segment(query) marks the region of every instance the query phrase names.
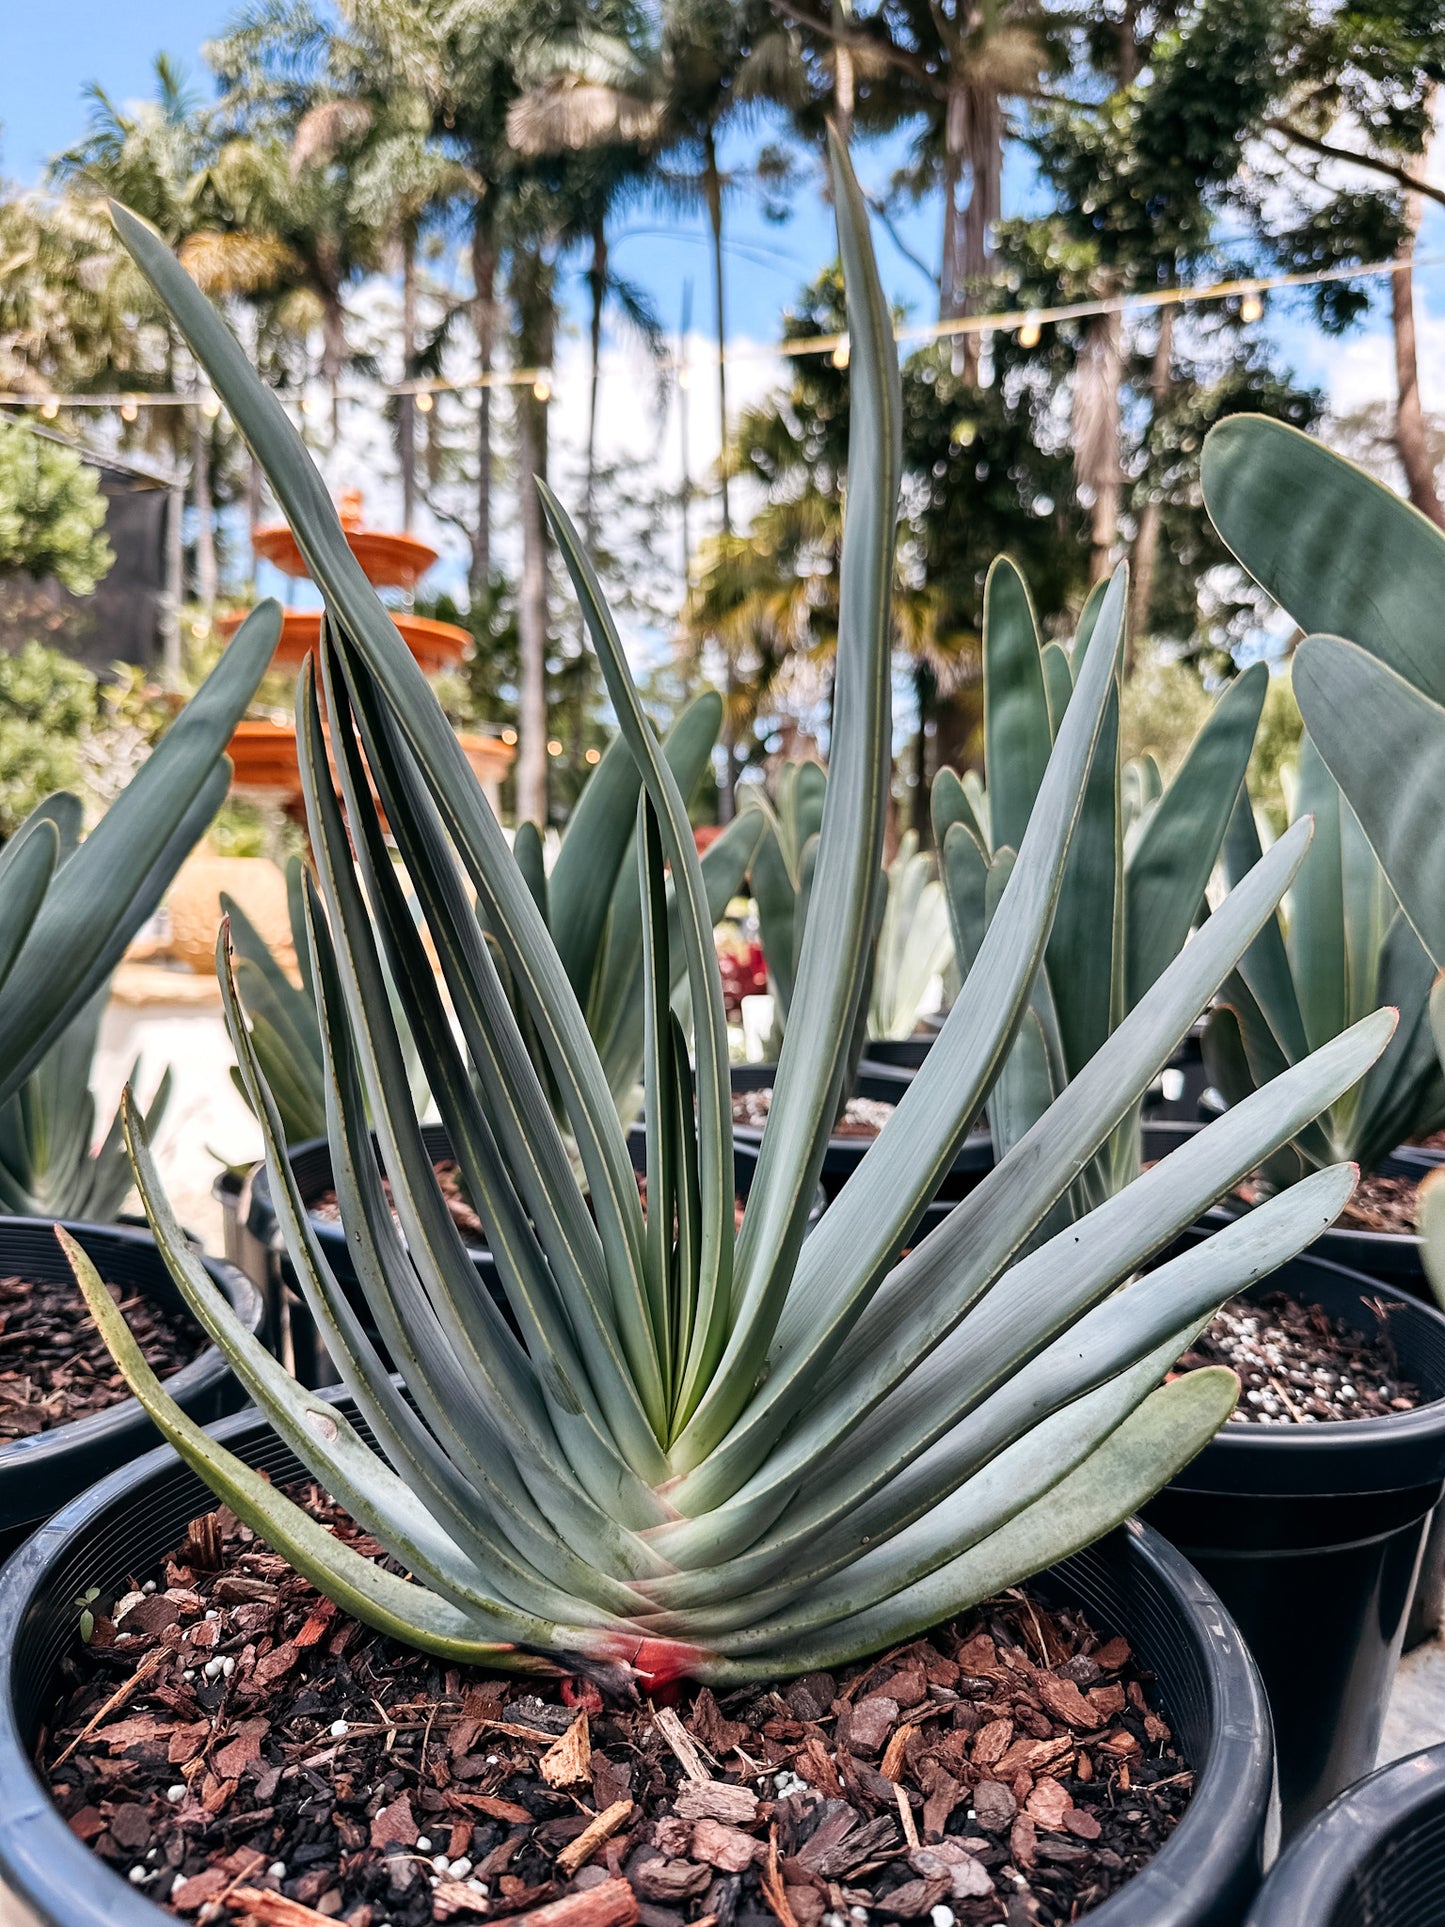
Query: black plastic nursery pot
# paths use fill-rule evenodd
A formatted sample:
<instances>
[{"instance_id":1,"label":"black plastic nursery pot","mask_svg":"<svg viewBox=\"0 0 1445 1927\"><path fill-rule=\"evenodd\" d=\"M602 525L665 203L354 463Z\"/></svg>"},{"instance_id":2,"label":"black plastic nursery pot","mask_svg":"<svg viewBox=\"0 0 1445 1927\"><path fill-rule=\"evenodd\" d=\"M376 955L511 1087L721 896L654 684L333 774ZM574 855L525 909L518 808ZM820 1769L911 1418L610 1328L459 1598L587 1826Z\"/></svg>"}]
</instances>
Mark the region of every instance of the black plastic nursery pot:
<instances>
[{"instance_id":1,"label":"black plastic nursery pot","mask_svg":"<svg viewBox=\"0 0 1445 1927\"><path fill-rule=\"evenodd\" d=\"M1197 1776L1194 1797L1162 1851L1129 1884L1087 1917L1094 1927L1236 1927L1259 1881L1270 1827L1273 1757L1268 1710L1255 1666L1218 1599L1171 1547L1146 1527L1132 1521L1098 1544L1053 1568L1035 1583L1051 1603L1080 1606L1103 1633L1126 1636L1142 1664L1156 1675L1159 1702ZM190 1520L216 1503L198 1479L167 1447L86 1493L35 1535L0 1577L0 1867L5 1918L62 1927L159 1927L168 1917L71 1834L32 1766L33 1745L55 1694L59 1661L77 1635L76 1598L94 1586L104 1595L145 1570L181 1539ZM300 1476L299 1464L258 1415L246 1412L215 1427L215 1436L279 1484ZM355 1420L354 1408L336 1391L333 1396Z\"/></svg>"},{"instance_id":2,"label":"black plastic nursery pot","mask_svg":"<svg viewBox=\"0 0 1445 1927\"><path fill-rule=\"evenodd\" d=\"M859 1072L865 1075L873 1071L900 1072L910 1077L920 1068L938 1036L938 1029L930 1027L917 1029L909 1038L892 1040L870 1039L866 1042Z\"/></svg>"},{"instance_id":3,"label":"black plastic nursery pot","mask_svg":"<svg viewBox=\"0 0 1445 1927\"><path fill-rule=\"evenodd\" d=\"M160 1436L140 1405L129 1397L107 1408L31 1436L0 1445L0 1560L8 1556L34 1528L99 1479L151 1451ZM184 1304L149 1231L73 1222L66 1224L107 1282L176 1310ZM217 1349L209 1345L165 1382L168 1391L192 1418L207 1424L245 1405L245 1394ZM0 1216L0 1275L18 1274L43 1282L71 1281L72 1275L50 1219ZM250 1331L260 1331L264 1301L255 1287L234 1265L203 1259L207 1271Z\"/></svg>"},{"instance_id":4,"label":"black plastic nursery pot","mask_svg":"<svg viewBox=\"0 0 1445 1927\"><path fill-rule=\"evenodd\" d=\"M986 1128L979 1128L966 1139L936 1194L941 1200L956 1201L977 1186L994 1164L992 1143ZM829 1140L819 1180L829 1202L833 1200L876 1140L871 1137L834 1136ZM856 1084L857 1095L896 1104L905 1095L913 1073L874 1067L861 1071ZM776 1064L747 1064L732 1066L731 1078L733 1091L771 1088L776 1075ZM762 1129L734 1124L734 1148L756 1158L762 1141Z\"/></svg>"},{"instance_id":5,"label":"black plastic nursery pot","mask_svg":"<svg viewBox=\"0 0 1445 1927\"><path fill-rule=\"evenodd\" d=\"M1445 1915L1445 1746L1434 1746L1384 1766L1341 1794L1305 1828L1276 1863L1248 1915L1245 1927L1402 1927L1437 1927Z\"/></svg>"},{"instance_id":6,"label":"black plastic nursery pot","mask_svg":"<svg viewBox=\"0 0 1445 1927\"><path fill-rule=\"evenodd\" d=\"M1445 1486L1445 1315L1376 1280L1335 1265L1311 1251L1258 1282L1248 1297L1282 1289L1366 1331L1373 1327L1372 1303L1384 1304L1401 1371L1434 1403L1381 1418L1282 1426L1229 1423L1144 1513L1186 1555L1225 1602L1260 1666L1274 1714L1284 1831L1290 1835L1340 1791L1372 1768L1409 1613L1427 1521Z\"/></svg>"}]
</instances>

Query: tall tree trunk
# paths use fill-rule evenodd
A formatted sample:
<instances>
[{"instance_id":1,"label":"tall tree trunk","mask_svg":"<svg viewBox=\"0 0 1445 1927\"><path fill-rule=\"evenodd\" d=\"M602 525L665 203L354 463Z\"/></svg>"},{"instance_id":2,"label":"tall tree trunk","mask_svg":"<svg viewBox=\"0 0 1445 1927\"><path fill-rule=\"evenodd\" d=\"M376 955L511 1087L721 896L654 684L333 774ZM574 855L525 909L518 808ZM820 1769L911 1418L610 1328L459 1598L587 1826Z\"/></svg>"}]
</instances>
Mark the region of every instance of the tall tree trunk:
<instances>
[{"instance_id":1,"label":"tall tree trunk","mask_svg":"<svg viewBox=\"0 0 1445 1927\"><path fill-rule=\"evenodd\" d=\"M402 265L402 330L403 380L414 379L416 368L418 320L417 315L416 229L412 222L404 224L401 243ZM416 409L414 395L405 392L398 399L397 427L402 491L402 527L409 533L414 526L417 496L416 445Z\"/></svg>"},{"instance_id":2,"label":"tall tree trunk","mask_svg":"<svg viewBox=\"0 0 1445 1927\"><path fill-rule=\"evenodd\" d=\"M192 408L191 413L191 462L192 502L196 517L195 573L195 591L198 601L209 611L217 597L217 562L211 477L209 431L206 419L199 408Z\"/></svg>"},{"instance_id":3,"label":"tall tree trunk","mask_svg":"<svg viewBox=\"0 0 1445 1927\"><path fill-rule=\"evenodd\" d=\"M1118 537L1123 478L1120 460L1120 382L1122 374L1122 318L1116 310L1090 317L1074 385L1074 448L1076 472L1081 489L1087 492L1091 508L1090 581L1100 581L1109 575ZM1100 291L1112 294L1112 286Z\"/></svg>"},{"instance_id":4,"label":"tall tree trunk","mask_svg":"<svg viewBox=\"0 0 1445 1927\"><path fill-rule=\"evenodd\" d=\"M715 303L720 449L719 467L722 532L725 540L733 534L730 504L730 458L726 367L726 328L722 225L722 186L714 130L709 125L704 142L704 185L711 229ZM729 655L725 667L725 710L722 732L724 770L719 792L719 814L724 824L732 820L736 805L737 762L734 719L735 671Z\"/></svg>"},{"instance_id":5,"label":"tall tree trunk","mask_svg":"<svg viewBox=\"0 0 1445 1927\"><path fill-rule=\"evenodd\" d=\"M330 397L330 420L333 445L339 436L339 386L346 356L345 317L339 290L328 285L322 290L323 326L321 372Z\"/></svg>"},{"instance_id":6,"label":"tall tree trunk","mask_svg":"<svg viewBox=\"0 0 1445 1927\"><path fill-rule=\"evenodd\" d=\"M953 80L949 88L945 113L944 220L943 270L940 285L940 319L958 319L974 311L977 287L992 268L991 230L1000 218L1003 149L1001 101L991 89ZM980 335L968 332L956 338L954 364L971 385L979 380ZM959 201L966 173L968 185L967 200Z\"/></svg>"},{"instance_id":7,"label":"tall tree trunk","mask_svg":"<svg viewBox=\"0 0 1445 1927\"><path fill-rule=\"evenodd\" d=\"M470 588L475 597L485 594L491 578L492 391L485 378L492 374L496 331L496 280L499 256L492 235L479 218L472 232L473 303L472 318L477 347L479 373L484 379L478 390L478 460L476 514L471 546Z\"/></svg>"},{"instance_id":8,"label":"tall tree trunk","mask_svg":"<svg viewBox=\"0 0 1445 1927\"><path fill-rule=\"evenodd\" d=\"M1422 214L1422 196L1412 191L1403 196L1406 232L1396 256L1396 268L1390 277L1397 391L1394 439L1412 504L1438 526L1445 529L1445 514L1435 481L1419 387L1413 288L1414 251ZM1433 118L1434 93L1431 89L1430 105ZM1421 156L1422 172L1427 157Z\"/></svg>"},{"instance_id":9,"label":"tall tree trunk","mask_svg":"<svg viewBox=\"0 0 1445 1927\"><path fill-rule=\"evenodd\" d=\"M1130 621L1125 660L1126 671L1132 667L1138 640L1149 632L1162 519L1162 501L1149 476L1145 474L1145 500L1140 512L1133 550ZM1174 310L1172 304L1159 307L1159 331L1151 366L1150 385L1151 404L1150 436L1159 423L1168 397L1170 383Z\"/></svg>"},{"instance_id":10,"label":"tall tree trunk","mask_svg":"<svg viewBox=\"0 0 1445 1927\"><path fill-rule=\"evenodd\" d=\"M914 662L913 675L918 721L914 747L914 762L911 825L917 835L920 849L927 850L932 846L932 832L930 802L930 779L927 730L936 691L936 680L928 663L920 660Z\"/></svg>"},{"instance_id":11,"label":"tall tree trunk","mask_svg":"<svg viewBox=\"0 0 1445 1927\"><path fill-rule=\"evenodd\" d=\"M547 403L526 386L516 389L519 503L523 549L518 615L520 678L516 780L517 816L545 829L548 818L548 784L546 666L548 635L548 552L545 520L536 483L547 475L548 433ZM523 312L518 344L537 366L549 366L555 318L542 262L527 263L529 283L522 291Z\"/></svg>"},{"instance_id":12,"label":"tall tree trunk","mask_svg":"<svg viewBox=\"0 0 1445 1927\"><path fill-rule=\"evenodd\" d=\"M589 331L589 351L590 357L584 504L584 533L589 549L594 546L596 529L595 515L596 443L600 381L600 361L603 315L608 282L608 247L605 223L601 219L593 226L591 260L588 275L590 302Z\"/></svg>"}]
</instances>

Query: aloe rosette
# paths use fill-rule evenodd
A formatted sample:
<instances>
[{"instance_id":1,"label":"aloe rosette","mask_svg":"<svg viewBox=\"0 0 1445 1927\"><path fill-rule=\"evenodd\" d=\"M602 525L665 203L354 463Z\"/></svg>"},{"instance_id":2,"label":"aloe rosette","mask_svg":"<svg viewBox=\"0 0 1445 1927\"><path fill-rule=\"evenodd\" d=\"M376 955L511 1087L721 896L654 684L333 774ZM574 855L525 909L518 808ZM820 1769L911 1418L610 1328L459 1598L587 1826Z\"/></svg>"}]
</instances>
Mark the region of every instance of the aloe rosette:
<instances>
[{"instance_id":1,"label":"aloe rosette","mask_svg":"<svg viewBox=\"0 0 1445 1927\"><path fill-rule=\"evenodd\" d=\"M581 601L640 789L635 852L642 947L648 1189L643 1210L607 1074L557 941L426 685L350 557L323 488L278 404L156 235L122 212L116 222L262 462L328 604L327 646L298 691L298 736L316 871L307 899L336 1189L367 1305L406 1390L389 1377L327 1269L284 1160L278 1117L247 1035L223 941L217 955L232 1035L260 1117L280 1217L300 1282L366 1428L302 1389L236 1325L180 1236L134 1110L127 1124L141 1193L180 1289L281 1437L394 1558L389 1571L356 1554L174 1409L78 1250L76 1275L133 1388L186 1461L297 1569L366 1622L439 1654L501 1666L730 1681L834 1664L906 1637L1083 1546L1129 1513L1199 1449L1231 1410L1236 1382L1217 1370L1160 1382L1220 1302L1315 1237L1349 1195L1349 1167L1320 1172L1212 1239L1160 1258L1205 1206L1358 1079L1388 1038L1392 1018L1377 1012L1287 1072L1059 1236L1034 1238L1272 913L1307 847L1306 825L1283 836L1150 985L1092 1058L974 1192L917 1244L914 1232L1009 1052L1044 951L1114 685L1126 593L1122 571L1109 586L1008 877L948 1021L890 1122L810 1236L803 1237L865 990L890 772L889 593L900 464L897 366L860 195L841 150L834 173L852 345L853 405L832 766L773 1105L742 1227L736 1232L725 1019L705 884L676 778L640 706L617 633L570 520L549 494L546 512ZM487 1223L510 1323L479 1284L440 1196L407 1093L382 962L394 981L469 1191ZM373 784L441 968L434 977L378 821ZM677 958L686 984L690 1041L671 1006ZM569 1129L565 1141L531 1049L540 1051Z\"/></svg>"}]
</instances>

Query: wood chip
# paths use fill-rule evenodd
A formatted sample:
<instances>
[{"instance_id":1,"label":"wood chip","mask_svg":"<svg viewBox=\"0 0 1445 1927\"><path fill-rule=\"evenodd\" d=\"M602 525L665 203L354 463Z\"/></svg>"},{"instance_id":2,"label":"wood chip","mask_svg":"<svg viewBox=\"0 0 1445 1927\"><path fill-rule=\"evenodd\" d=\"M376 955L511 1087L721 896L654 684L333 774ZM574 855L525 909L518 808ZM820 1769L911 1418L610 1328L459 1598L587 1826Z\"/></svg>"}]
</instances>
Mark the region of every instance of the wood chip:
<instances>
[{"instance_id":1,"label":"wood chip","mask_svg":"<svg viewBox=\"0 0 1445 1927\"><path fill-rule=\"evenodd\" d=\"M67 1761L84 1740L99 1729L114 1711L127 1702L167 1655L167 1648L158 1645L148 1653L132 1676L113 1692L97 1712L57 1757L50 1768L52 1772Z\"/></svg>"},{"instance_id":2,"label":"wood chip","mask_svg":"<svg viewBox=\"0 0 1445 1927\"><path fill-rule=\"evenodd\" d=\"M264 1923L264 1927L336 1927L330 1917L272 1890L242 1885L232 1888L228 1898L230 1903Z\"/></svg>"},{"instance_id":3,"label":"wood chip","mask_svg":"<svg viewBox=\"0 0 1445 1927\"><path fill-rule=\"evenodd\" d=\"M721 1781L686 1781L677 1788L673 1804L678 1817L694 1821L712 1819L731 1826L746 1827L756 1822L760 1805L758 1795L750 1788Z\"/></svg>"},{"instance_id":4,"label":"wood chip","mask_svg":"<svg viewBox=\"0 0 1445 1927\"><path fill-rule=\"evenodd\" d=\"M542 1778L551 1786L568 1786L590 1781L591 1746L587 1712L582 1711L563 1735L541 1758L538 1764Z\"/></svg>"},{"instance_id":5,"label":"wood chip","mask_svg":"<svg viewBox=\"0 0 1445 1927\"><path fill-rule=\"evenodd\" d=\"M676 1713L669 1707L654 1712L654 1723L669 1747L682 1765L689 1779L699 1783L710 1781L712 1776L703 1762L697 1744Z\"/></svg>"},{"instance_id":6,"label":"wood chip","mask_svg":"<svg viewBox=\"0 0 1445 1927\"><path fill-rule=\"evenodd\" d=\"M909 1738L920 1729L916 1723L903 1725L896 1730L889 1741L878 1769L885 1779L897 1781L904 1763L904 1754Z\"/></svg>"},{"instance_id":7,"label":"wood chip","mask_svg":"<svg viewBox=\"0 0 1445 1927\"><path fill-rule=\"evenodd\" d=\"M738 1829L705 1817L695 1823L690 1844L691 1855L724 1873L741 1874L764 1850L764 1844Z\"/></svg>"},{"instance_id":8,"label":"wood chip","mask_svg":"<svg viewBox=\"0 0 1445 1927\"><path fill-rule=\"evenodd\" d=\"M894 1790L905 1840L911 1851L919 1848L920 1842L907 1793L903 1786L895 1783Z\"/></svg>"},{"instance_id":9,"label":"wood chip","mask_svg":"<svg viewBox=\"0 0 1445 1927\"><path fill-rule=\"evenodd\" d=\"M618 1876L535 1908L516 1917L519 1927L633 1927L639 1917L638 1899L628 1881Z\"/></svg>"},{"instance_id":10,"label":"wood chip","mask_svg":"<svg viewBox=\"0 0 1445 1927\"><path fill-rule=\"evenodd\" d=\"M778 1865L777 1829L774 1825L770 1830L767 1852L760 1878L760 1886L765 1902L783 1927L800 1927L788 1898Z\"/></svg>"},{"instance_id":11,"label":"wood chip","mask_svg":"<svg viewBox=\"0 0 1445 1927\"><path fill-rule=\"evenodd\" d=\"M620 1831L634 1811L634 1802L629 1798L620 1800L595 1817L577 1837L562 1848L557 1857L558 1868L569 1877L575 1874L578 1870L604 1842Z\"/></svg>"},{"instance_id":12,"label":"wood chip","mask_svg":"<svg viewBox=\"0 0 1445 1927\"><path fill-rule=\"evenodd\" d=\"M448 1788L446 1797L450 1805L479 1813L486 1817L512 1825L530 1826L534 1820L530 1811L516 1803L496 1796L470 1793L456 1788Z\"/></svg>"}]
</instances>

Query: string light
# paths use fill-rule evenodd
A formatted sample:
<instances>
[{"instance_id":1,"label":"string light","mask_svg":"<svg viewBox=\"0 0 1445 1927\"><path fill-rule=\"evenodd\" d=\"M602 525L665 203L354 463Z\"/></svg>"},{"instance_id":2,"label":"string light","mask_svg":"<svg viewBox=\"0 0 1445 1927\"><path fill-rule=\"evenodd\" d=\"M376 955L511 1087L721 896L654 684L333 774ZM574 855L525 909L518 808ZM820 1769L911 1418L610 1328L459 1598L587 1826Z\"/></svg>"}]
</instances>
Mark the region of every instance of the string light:
<instances>
[{"instance_id":1,"label":"string light","mask_svg":"<svg viewBox=\"0 0 1445 1927\"><path fill-rule=\"evenodd\" d=\"M214 420L218 418L221 412L221 402L212 394L201 403L201 413L207 420Z\"/></svg>"},{"instance_id":2,"label":"string light","mask_svg":"<svg viewBox=\"0 0 1445 1927\"><path fill-rule=\"evenodd\" d=\"M585 753L584 761L591 766L597 765L601 759L601 751L595 747L589 747Z\"/></svg>"},{"instance_id":3,"label":"string light","mask_svg":"<svg viewBox=\"0 0 1445 1927\"><path fill-rule=\"evenodd\" d=\"M1263 292L1385 277L1405 271L1406 264L1393 258L1383 261L1265 277L1177 286L1032 310L968 315L895 329L898 341L937 341L970 334L985 338L994 330L1016 330L1019 344L1026 349L1038 344L1043 324L1113 313L1131 313L1198 302L1240 298L1240 318L1250 323L1263 317ZM550 401L554 392L551 370L527 368L492 371L452 383L436 382L429 391L415 391L403 385L333 390L335 400L372 403L407 392L416 393L420 408L437 393L456 393L474 407L483 388L530 386L537 401ZM759 347L727 349L725 361L789 359L820 353L830 354L837 366L847 365L847 336L833 333ZM141 407L195 406L193 393L93 394L63 398L67 408L119 409L124 420L133 421ZM33 395L0 391L0 408L35 408ZM693 376L685 364L673 363L679 388L689 388ZM1417 268L1439 265L1444 256L1420 255L1410 264ZM207 414L219 413L220 403L209 400L201 405ZM298 405L302 414L311 414L313 405L303 398Z\"/></svg>"},{"instance_id":4,"label":"string light","mask_svg":"<svg viewBox=\"0 0 1445 1927\"><path fill-rule=\"evenodd\" d=\"M53 397L47 399L42 405L40 411L42 418L48 421L55 420L59 412L59 402Z\"/></svg>"},{"instance_id":5,"label":"string light","mask_svg":"<svg viewBox=\"0 0 1445 1927\"><path fill-rule=\"evenodd\" d=\"M309 417L313 411L313 407L309 398L302 396L299 400L297 405L300 414L305 417Z\"/></svg>"},{"instance_id":6,"label":"string light","mask_svg":"<svg viewBox=\"0 0 1445 1927\"><path fill-rule=\"evenodd\" d=\"M501 739L506 746L515 746L518 740L518 731L514 728L508 727L501 730Z\"/></svg>"},{"instance_id":7,"label":"string light","mask_svg":"<svg viewBox=\"0 0 1445 1927\"><path fill-rule=\"evenodd\" d=\"M848 367L850 359L850 344L848 336L844 335L833 348L830 358L832 366L836 369L843 370Z\"/></svg>"},{"instance_id":8,"label":"string light","mask_svg":"<svg viewBox=\"0 0 1445 1927\"><path fill-rule=\"evenodd\" d=\"M422 390L415 395L415 404L417 411L423 414L427 414L431 412L434 406L434 396L428 391Z\"/></svg>"},{"instance_id":9,"label":"string light","mask_svg":"<svg viewBox=\"0 0 1445 1927\"><path fill-rule=\"evenodd\" d=\"M562 755L564 746L560 740L554 738L548 740L546 747L548 755L555 758Z\"/></svg>"}]
</instances>

